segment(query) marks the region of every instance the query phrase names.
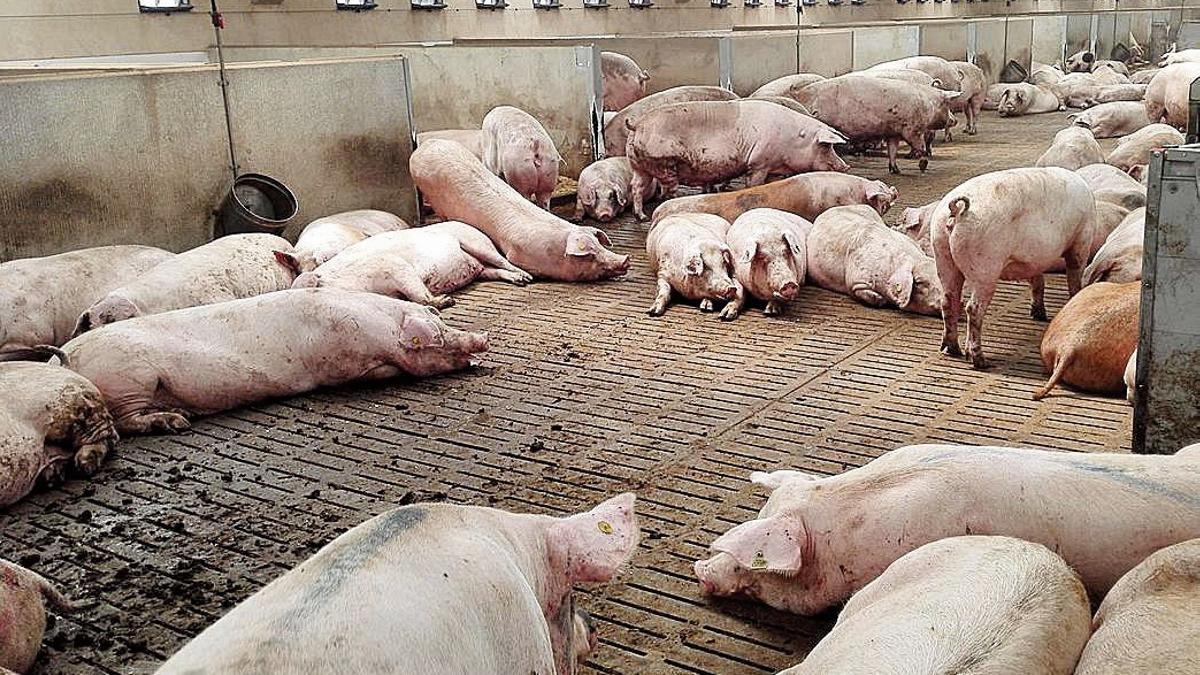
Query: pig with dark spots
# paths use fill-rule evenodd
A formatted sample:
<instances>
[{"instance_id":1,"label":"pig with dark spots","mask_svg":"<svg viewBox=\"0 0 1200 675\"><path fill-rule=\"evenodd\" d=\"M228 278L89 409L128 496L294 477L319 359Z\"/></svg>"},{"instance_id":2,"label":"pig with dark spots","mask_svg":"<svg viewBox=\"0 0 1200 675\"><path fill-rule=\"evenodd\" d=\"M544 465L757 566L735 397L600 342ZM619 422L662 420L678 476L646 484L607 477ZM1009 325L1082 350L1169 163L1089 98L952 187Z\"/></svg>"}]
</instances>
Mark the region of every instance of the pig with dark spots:
<instances>
[{"instance_id":1,"label":"pig with dark spots","mask_svg":"<svg viewBox=\"0 0 1200 675\"><path fill-rule=\"evenodd\" d=\"M1105 162L1125 171L1130 172L1149 163L1152 152L1165 147L1183 144L1185 139L1182 133L1167 124L1155 123L1143 127L1117 140L1117 146L1105 157Z\"/></svg>"},{"instance_id":2,"label":"pig with dark spots","mask_svg":"<svg viewBox=\"0 0 1200 675\"><path fill-rule=\"evenodd\" d=\"M1044 273L1065 260L1069 295L1080 290L1082 273L1097 237L1094 197L1086 182L1076 173L1059 167L1009 169L980 175L951 190L939 203L931 218L931 241L944 294L942 352L954 356L962 356L958 341L958 323L964 304L968 318L967 353L975 369L989 368L982 346L982 324L999 280L1028 280L1032 291L1031 316L1045 321Z\"/></svg>"},{"instance_id":3,"label":"pig with dark spots","mask_svg":"<svg viewBox=\"0 0 1200 675\"><path fill-rule=\"evenodd\" d=\"M483 150L483 131L479 129L451 129L436 131L424 132L417 135L417 145L432 140L449 140L460 144L483 162L484 157Z\"/></svg>"},{"instance_id":4,"label":"pig with dark spots","mask_svg":"<svg viewBox=\"0 0 1200 675\"><path fill-rule=\"evenodd\" d=\"M766 303L764 313L769 316L781 314L797 294L806 277L806 240L812 224L800 216L774 209L752 209L738 217L731 225L726 235L726 241L733 255L734 277L743 288L743 293L736 300L739 308L729 310L735 313L749 296Z\"/></svg>"},{"instance_id":5,"label":"pig with dark spots","mask_svg":"<svg viewBox=\"0 0 1200 675\"><path fill-rule=\"evenodd\" d=\"M609 120L605 122L604 131L605 157L625 156L629 131L627 120L635 120L642 115L665 105L688 101L728 101L740 98L734 93L718 86L687 85L669 89L649 95L637 101L618 112Z\"/></svg>"},{"instance_id":6,"label":"pig with dark spots","mask_svg":"<svg viewBox=\"0 0 1200 675\"><path fill-rule=\"evenodd\" d=\"M69 614L78 609L42 576L8 561L0 559L0 672L22 674L28 672L33 668L46 629L48 609L60 614Z\"/></svg>"},{"instance_id":7,"label":"pig with dark spots","mask_svg":"<svg viewBox=\"0 0 1200 675\"><path fill-rule=\"evenodd\" d=\"M1083 273L1083 284L1088 285L1103 281L1119 283L1141 280L1144 254L1144 228L1146 211L1144 207L1132 210L1107 237Z\"/></svg>"},{"instance_id":8,"label":"pig with dark spots","mask_svg":"<svg viewBox=\"0 0 1200 675\"><path fill-rule=\"evenodd\" d=\"M727 303L719 316L723 320L735 319L742 300L743 288L733 277L733 263L731 251L725 240L730 223L722 218L708 214L685 213L664 218L652 227L647 237L646 248L656 280L656 299L647 313L652 316L660 316L665 313L674 292L691 301L698 301L701 310L707 312L715 311L714 302L723 301Z\"/></svg>"},{"instance_id":9,"label":"pig with dark spots","mask_svg":"<svg viewBox=\"0 0 1200 675\"><path fill-rule=\"evenodd\" d=\"M1041 343L1041 357L1050 380L1032 396L1035 401L1044 398L1061 382L1086 392L1113 395L1125 393L1123 377L1130 356L1137 347L1141 285L1137 282L1120 284L1101 282L1086 287L1067 302L1047 328Z\"/></svg>"},{"instance_id":10,"label":"pig with dark spots","mask_svg":"<svg viewBox=\"0 0 1200 675\"><path fill-rule=\"evenodd\" d=\"M1103 161L1103 152L1089 128L1078 125L1071 125L1057 132L1050 146L1036 161L1035 166L1042 167L1055 166L1075 170L1087 165Z\"/></svg>"},{"instance_id":11,"label":"pig with dark spots","mask_svg":"<svg viewBox=\"0 0 1200 675\"><path fill-rule=\"evenodd\" d=\"M896 158L899 142L904 141L912 147L915 156L921 159L919 166L923 170L927 167L925 135L930 129L944 128L951 115L948 102L961 94L893 80L850 75L811 84L798 94L799 101L810 109L815 117L841 132L852 142L867 143L882 140L887 144L890 173L900 173Z\"/></svg>"},{"instance_id":12,"label":"pig with dark spots","mask_svg":"<svg viewBox=\"0 0 1200 675\"><path fill-rule=\"evenodd\" d=\"M799 665L778 675L865 675L1006 674L1071 675L1090 633L1090 606L1083 584L1062 558L1044 546L1009 537L961 536L934 541L900 557L873 581L854 594L839 613L836 624Z\"/></svg>"},{"instance_id":13,"label":"pig with dark spots","mask_svg":"<svg viewBox=\"0 0 1200 675\"><path fill-rule=\"evenodd\" d=\"M124 245L91 248L43 257L14 260L0 264L0 362L11 360L45 358L35 347L41 345L60 346L70 339L80 315L111 291L135 279L159 264L173 257L173 253L152 247Z\"/></svg>"},{"instance_id":14,"label":"pig with dark spots","mask_svg":"<svg viewBox=\"0 0 1200 675\"><path fill-rule=\"evenodd\" d=\"M667 105L641 116L632 122L627 151L634 173L631 188L634 215L641 220L646 220L642 195L652 180L657 180L664 194L672 194L679 184L708 187L747 174L747 182L751 187L763 184L771 174L792 174L810 171L845 171L850 167L835 153L834 146L846 141L841 134L818 120L766 101L747 99L727 102L692 102Z\"/></svg>"},{"instance_id":15,"label":"pig with dark spots","mask_svg":"<svg viewBox=\"0 0 1200 675\"><path fill-rule=\"evenodd\" d=\"M590 648L587 616L576 608L572 590L576 584L610 582L634 552L640 538L633 493L624 493L582 513L564 517L512 513L490 508L444 504L419 504L388 511L348 531L223 616L162 665L158 675L204 672L211 675L267 672L279 675L322 673L473 673L495 675L575 675Z\"/></svg>"},{"instance_id":16,"label":"pig with dark spots","mask_svg":"<svg viewBox=\"0 0 1200 675\"><path fill-rule=\"evenodd\" d=\"M399 217L387 212L376 210L357 210L335 214L317 219L308 224L301 232L293 251L299 272L310 272L334 257L343 250L367 238L383 232L408 229L409 225Z\"/></svg>"},{"instance_id":17,"label":"pig with dark spots","mask_svg":"<svg viewBox=\"0 0 1200 675\"><path fill-rule=\"evenodd\" d=\"M61 481L71 465L82 475L90 475L96 471L117 439L114 423L97 388L82 376L59 365L28 362L0 363L0 507L15 503L31 492L37 484L52 485Z\"/></svg>"},{"instance_id":18,"label":"pig with dark spots","mask_svg":"<svg viewBox=\"0 0 1200 675\"><path fill-rule=\"evenodd\" d=\"M795 99L798 92L808 85L826 79L822 76L810 73L801 73L785 76L771 81L761 86L751 94L749 98L761 98L779 96Z\"/></svg>"},{"instance_id":19,"label":"pig with dark spots","mask_svg":"<svg viewBox=\"0 0 1200 675\"><path fill-rule=\"evenodd\" d=\"M896 307L906 311L936 316L941 311L942 291L933 259L923 254L917 245L904 235L888 227L874 210L866 205L835 207L818 216L813 222L806 244L808 278L825 289L849 295L866 305L874 307Z\"/></svg>"},{"instance_id":20,"label":"pig with dark spots","mask_svg":"<svg viewBox=\"0 0 1200 675\"><path fill-rule=\"evenodd\" d=\"M1060 554L1077 573L1093 598L1101 598L1118 579L1155 550L1200 536L1200 456L1054 452L1037 449L932 444L902 447L857 468L829 478L788 470L752 474L750 480L772 492L757 518L732 528L711 544L712 557L695 563L695 572L707 594L747 596L784 611L813 616L844 601L905 554L931 542L966 534L1007 536L1038 543ZM1113 514L1098 522L1096 513Z\"/></svg>"},{"instance_id":21,"label":"pig with dark spots","mask_svg":"<svg viewBox=\"0 0 1200 675\"><path fill-rule=\"evenodd\" d=\"M1000 116L1005 117L1044 113L1065 109L1062 100L1049 87L1041 87L1025 83L1005 84L999 91L997 109Z\"/></svg>"},{"instance_id":22,"label":"pig with dark spots","mask_svg":"<svg viewBox=\"0 0 1200 675\"><path fill-rule=\"evenodd\" d=\"M666 216L684 213L711 213L731 222L747 211L756 208L770 208L790 212L811 221L825 211L836 206L868 204L881 215L887 212L898 197L898 190L885 183L839 172L812 172L759 186L723 193L686 196L669 200L656 207L652 219L656 223Z\"/></svg>"},{"instance_id":23,"label":"pig with dark spots","mask_svg":"<svg viewBox=\"0 0 1200 675\"><path fill-rule=\"evenodd\" d=\"M1125 172L1111 165L1103 163L1095 163L1077 169L1076 173L1087 182L1093 193L1098 205L1102 202L1109 202L1128 210L1136 209L1145 205L1146 189L1142 184Z\"/></svg>"},{"instance_id":24,"label":"pig with dark spots","mask_svg":"<svg viewBox=\"0 0 1200 675\"><path fill-rule=\"evenodd\" d=\"M615 52L604 51L600 53L603 94L603 111L619 111L645 96L650 74L644 70L629 56Z\"/></svg>"},{"instance_id":25,"label":"pig with dark spots","mask_svg":"<svg viewBox=\"0 0 1200 675\"><path fill-rule=\"evenodd\" d=\"M445 141L432 141L418 148L410 157L410 170L414 181L431 205L442 217L463 222L477 228L489 237L508 261L535 277L566 281L588 281L620 277L628 271L630 257L614 253L607 248L611 243L606 234L599 229L574 225L526 201L501 180L488 172L480 162L456 144Z\"/></svg>"},{"instance_id":26,"label":"pig with dark spots","mask_svg":"<svg viewBox=\"0 0 1200 675\"><path fill-rule=\"evenodd\" d=\"M601 222L608 222L625 211L630 202L630 189L633 173L629 160L625 157L610 157L593 163L583 169L578 179L575 220L581 220L587 215ZM651 198L658 192L657 180L644 185L643 200Z\"/></svg>"},{"instance_id":27,"label":"pig with dark spots","mask_svg":"<svg viewBox=\"0 0 1200 675\"><path fill-rule=\"evenodd\" d=\"M551 138L539 121L524 111L511 106L500 106L490 111L483 120L483 137L484 165L493 173L501 177L522 196L545 209L549 209L550 201L557 184L561 158Z\"/></svg>"},{"instance_id":28,"label":"pig with dark spots","mask_svg":"<svg viewBox=\"0 0 1200 675\"><path fill-rule=\"evenodd\" d=\"M532 276L509 263L482 232L458 221L447 221L414 229L381 233L347 248L317 270L299 275L292 288L333 288L377 293L439 308L451 307L453 300L447 295L479 279L504 281L522 286L532 281Z\"/></svg>"},{"instance_id":29,"label":"pig with dark spots","mask_svg":"<svg viewBox=\"0 0 1200 675\"><path fill-rule=\"evenodd\" d=\"M325 386L388 378L403 374L424 377L462 369L476 361L476 354L487 350L487 334L460 331L446 326L432 308L375 294L318 288L277 292L254 297L130 319L83 334L64 346L71 368L97 385L121 433L175 432L188 428L191 417L215 413L266 399L294 395Z\"/></svg>"},{"instance_id":30,"label":"pig with dark spots","mask_svg":"<svg viewBox=\"0 0 1200 675\"><path fill-rule=\"evenodd\" d=\"M179 309L250 297L289 288L300 271L300 263L290 243L279 237L270 234L254 233L229 235L170 258L155 266L135 279L109 292L80 315L75 327L75 335L119 321Z\"/></svg>"},{"instance_id":31,"label":"pig with dark spots","mask_svg":"<svg viewBox=\"0 0 1200 675\"><path fill-rule=\"evenodd\" d=\"M940 57L923 55L900 59L877 64L867 69L869 71L905 69L917 70L925 73L937 81L937 87L946 91L961 91L961 85L962 75L952 62Z\"/></svg>"},{"instance_id":32,"label":"pig with dark spots","mask_svg":"<svg viewBox=\"0 0 1200 675\"><path fill-rule=\"evenodd\" d=\"M1101 104L1071 116L1076 124L1090 129L1096 138L1109 138L1125 136L1151 124L1145 113L1144 107L1140 102L1118 101Z\"/></svg>"},{"instance_id":33,"label":"pig with dark spots","mask_svg":"<svg viewBox=\"0 0 1200 675\"><path fill-rule=\"evenodd\" d=\"M1106 595L1095 615L1092 634L1075 670L1075 675L1123 675L1133 673L1168 675L1183 675L1200 672L1200 538L1167 547L1152 554L1121 578Z\"/></svg>"}]
</instances>

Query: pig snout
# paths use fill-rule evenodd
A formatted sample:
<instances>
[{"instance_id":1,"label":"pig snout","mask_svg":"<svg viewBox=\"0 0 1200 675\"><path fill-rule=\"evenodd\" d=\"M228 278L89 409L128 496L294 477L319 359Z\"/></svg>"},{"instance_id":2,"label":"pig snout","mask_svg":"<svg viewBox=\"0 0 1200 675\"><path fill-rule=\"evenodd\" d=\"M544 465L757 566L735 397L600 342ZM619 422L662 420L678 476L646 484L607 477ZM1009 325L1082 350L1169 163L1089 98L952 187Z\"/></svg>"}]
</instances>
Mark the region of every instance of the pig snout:
<instances>
[{"instance_id":1,"label":"pig snout","mask_svg":"<svg viewBox=\"0 0 1200 675\"><path fill-rule=\"evenodd\" d=\"M798 292L799 288L797 283L790 281L784 284L776 291L773 294L776 299L789 300L789 301L795 298Z\"/></svg>"},{"instance_id":2,"label":"pig snout","mask_svg":"<svg viewBox=\"0 0 1200 675\"><path fill-rule=\"evenodd\" d=\"M847 172L850 170L850 166L846 161L835 155L833 159L826 170L841 172Z\"/></svg>"}]
</instances>

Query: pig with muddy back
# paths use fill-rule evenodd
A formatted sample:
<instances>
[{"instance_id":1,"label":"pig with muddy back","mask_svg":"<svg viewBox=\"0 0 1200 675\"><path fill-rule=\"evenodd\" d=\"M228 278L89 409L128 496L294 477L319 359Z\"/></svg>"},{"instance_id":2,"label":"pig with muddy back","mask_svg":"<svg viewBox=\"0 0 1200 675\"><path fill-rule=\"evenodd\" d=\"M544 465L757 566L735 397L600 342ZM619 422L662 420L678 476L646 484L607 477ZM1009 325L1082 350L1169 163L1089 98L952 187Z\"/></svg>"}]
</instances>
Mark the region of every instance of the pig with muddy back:
<instances>
[{"instance_id":1,"label":"pig with muddy back","mask_svg":"<svg viewBox=\"0 0 1200 675\"><path fill-rule=\"evenodd\" d=\"M576 607L572 588L579 583L605 583L614 577L636 549L640 537L632 492L611 498L588 511L563 518L512 513L491 508L445 504L418 504L391 510L348 531L225 615L177 653L157 672L161 675L180 675L199 672L233 675L257 670L282 675L320 673L485 673L499 675L572 675L578 671L578 659L589 651L587 620Z\"/></svg>"},{"instance_id":2,"label":"pig with muddy back","mask_svg":"<svg viewBox=\"0 0 1200 675\"><path fill-rule=\"evenodd\" d=\"M576 226L530 203L490 172L472 155L457 144L445 141L431 141L417 148L410 158L410 170L416 185L431 205L442 217L466 223L486 234L509 262L536 277L565 281L589 281L623 276L629 270L629 256L616 254L607 248L612 243L603 231L593 227Z\"/></svg>"},{"instance_id":3,"label":"pig with muddy back","mask_svg":"<svg viewBox=\"0 0 1200 675\"><path fill-rule=\"evenodd\" d=\"M647 84L650 78L650 73L642 68L629 56L616 52L605 51L600 53L603 93L603 110L614 112L619 111L645 96Z\"/></svg>"}]
</instances>

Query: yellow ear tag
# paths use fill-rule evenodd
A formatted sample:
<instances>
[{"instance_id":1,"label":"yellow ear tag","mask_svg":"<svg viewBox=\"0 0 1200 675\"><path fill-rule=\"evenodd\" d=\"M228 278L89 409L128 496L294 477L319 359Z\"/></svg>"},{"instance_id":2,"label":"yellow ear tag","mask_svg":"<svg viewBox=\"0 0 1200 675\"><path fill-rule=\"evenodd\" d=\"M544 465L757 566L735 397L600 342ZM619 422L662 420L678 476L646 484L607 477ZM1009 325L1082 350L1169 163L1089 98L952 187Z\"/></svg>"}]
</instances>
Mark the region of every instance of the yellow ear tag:
<instances>
[{"instance_id":1,"label":"yellow ear tag","mask_svg":"<svg viewBox=\"0 0 1200 675\"><path fill-rule=\"evenodd\" d=\"M751 562L751 569L765 569L768 564L763 551L758 550Z\"/></svg>"},{"instance_id":2,"label":"yellow ear tag","mask_svg":"<svg viewBox=\"0 0 1200 675\"><path fill-rule=\"evenodd\" d=\"M421 345L421 340L419 336L414 336L411 340L411 346L418 349Z\"/></svg>"},{"instance_id":3,"label":"yellow ear tag","mask_svg":"<svg viewBox=\"0 0 1200 675\"><path fill-rule=\"evenodd\" d=\"M610 535L614 533L614 529L612 525L606 521L601 520L597 523L597 527L599 531L606 535Z\"/></svg>"}]
</instances>

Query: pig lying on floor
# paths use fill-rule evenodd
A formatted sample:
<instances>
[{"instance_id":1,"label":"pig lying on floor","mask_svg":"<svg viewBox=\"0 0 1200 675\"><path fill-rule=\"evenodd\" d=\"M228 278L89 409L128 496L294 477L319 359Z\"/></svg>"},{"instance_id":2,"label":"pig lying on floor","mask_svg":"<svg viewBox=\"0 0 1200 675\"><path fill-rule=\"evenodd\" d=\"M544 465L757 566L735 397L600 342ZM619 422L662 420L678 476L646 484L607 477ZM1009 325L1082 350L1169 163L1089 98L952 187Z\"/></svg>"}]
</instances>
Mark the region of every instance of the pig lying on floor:
<instances>
[{"instance_id":1,"label":"pig lying on floor","mask_svg":"<svg viewBox=\"0 0 1200 675\"><path fill-rule=\"evenodd\" d=\"M39 482L49 484L58 483L71 463L81 473L89 475L95 472L117 439L113 421L97 388L81 375L58 365L28 362L0 363L0 507L15 503L31 492Z\"/></svg>"},{"instance_id":2,"label":"pig lying on floor","mask_svg":"<svg viewBox=\"0 0 1200 675\"><path fill-rule=\"evenodd\" d=\"M738 525L712 543L713 556L694 565L703 590L718 596L747 595L779 609L809 616L837 604L881 574L894 560L926 543L964 534L1003 535L1040 543L1059 553L1079 574L1089 592L1098 599L1124 574L1156 549L1200 536L1200 448L1187 448L1174 456L1052 452L1030 449L929 444L899 448L861 467L833 477L813 476L794 471L752 474L752 481L773 491L757 519Z\"/></svg>"},{"instance_id":3,"label":"pig lying on floor","mask_svg":"<svg viewBox=\"0 0 1200 675\"><path fill-rule=\"evenodd\" d=\"M46 611L47 607L64 614L78 609L42 576L8 561L0 559L0 674L24 673L32 668L41 645L46 626Z\"/></svg>"},{"instance_id":4,"label":"pig lying on floor","mask_svg":"<svg viewBox=\"0 0 1200 675\"><path fill-rule=\"evenodd\" d=\"M158 674L270 672L279 675L321 673L470 673L494 675L570 675L576 672L579 656L588 652L586 621L574 607L573 584L609 581L634 552L640 537L632 492L604 501L592 510L565 518L511 513L490 508L441 504L418 504L389 511L354 528L226 614L164 664Z\"/></svg>"},{"instance_id":5,"label":"pig lying on floor","mask_svg":"<svg viewBox=\"0 0 1200 675\"><path fill-rule=\"evenodd\" d=\"M218 412L265 399L286 396L358 380L390 378L402 373L427 376L465 368L487 347L487 334L466 332L447 327L429 307L380 295L331 289L286 290L256 297L131 319L85 333L64 346L71 368L96 384L122 433L169 432L188 428L190 417Z\"/></svg>"}]
</instances>

